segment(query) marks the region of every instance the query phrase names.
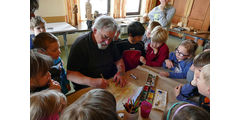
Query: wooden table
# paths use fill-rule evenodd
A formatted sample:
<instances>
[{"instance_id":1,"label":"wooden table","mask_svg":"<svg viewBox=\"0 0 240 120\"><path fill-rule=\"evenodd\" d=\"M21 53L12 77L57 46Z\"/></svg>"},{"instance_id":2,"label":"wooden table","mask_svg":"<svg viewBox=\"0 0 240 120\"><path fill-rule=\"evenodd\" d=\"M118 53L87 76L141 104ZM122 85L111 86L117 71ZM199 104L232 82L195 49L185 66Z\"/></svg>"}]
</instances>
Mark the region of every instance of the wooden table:
<instances>
[{"instance_id":1,"label":"wooden table","mask_svg":"<svg viewBox=\"0 0 240 120\"><path fill-rule=\"evenodd\" d=\"M171 103L176 102L176 98L175 96L174 89L177 85L182 84L187 82L185 82L173 79L163 77L159 76L158 72L161 71L157 68L154 68L146 66L142 65L144 66L139 66L135 69L126 72L125 76L128 81L128 84L124 87L122 88L118 86L114 86L116 85L114 83L110 81L110 86L106 89L109 91L115 96L117 103L117 110L122 110L124 109L122 103L128 99L128 98L136 93L138 87L144 86L145 84L149 73L153 75L157 75L158 77L158 79L156 83L156 88L159 89L166 91L167 91L167 104ZM86 88L88 89L83 89L72 94L68 96L67 95L68 103L71 104L73 102L84 93L88 91L93 88ZM158 120L163 116L163 112L159 110L152 109L152 110L148 119L149 120ZM134 79L130 77L130 74L134 74L137 78L137 80ZM139 120L142 120L140 113L139 114ZM108 79L111 80L113 79Z\"/></svg>"}]
</instances>

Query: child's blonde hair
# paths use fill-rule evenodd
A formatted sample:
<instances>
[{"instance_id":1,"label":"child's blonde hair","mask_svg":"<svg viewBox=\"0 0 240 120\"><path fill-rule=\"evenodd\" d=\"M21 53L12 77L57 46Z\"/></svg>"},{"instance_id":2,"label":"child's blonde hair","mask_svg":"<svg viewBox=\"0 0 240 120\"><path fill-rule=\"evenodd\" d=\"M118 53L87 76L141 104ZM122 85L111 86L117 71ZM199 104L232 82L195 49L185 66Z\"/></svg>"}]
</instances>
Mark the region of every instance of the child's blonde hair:
<instances>
[{"instance_id":1,"label":"child's blonde hair","mask_svg":"<svg viewBox=\"0 0 240 120\"><path fill-rule=\"evenodd\" d=\"M163 116L163 120L210 120L210 115L207 111L200 107L186 102L177 102L173 104L169 109L170 110L165 111Z\"/></svg>"},{"instance_id":2,"label":"child's blonde hair","mask_svg":"<svg viewBox=\"0 0 240 120\"><path fill-rule=\"evenodd\" d=\"M209 85L210 87L210 64L208 64L204 66L201 71L200 75L201 79L202 77L203 79L208 87Z\"/></svg>"},{"instance_id":3,"label":"child's blonde hair","mask_svg":"<svg viewBox=\"0 0 240 120\"><path fill-rule=\"evenodd\" d=\"M196 67L200 68L208 64L210 64L210 51L205 51L203 52L202 52L195 57L193 61L194 68L195 67Z\"/></svg>"},{"instance_id":4,"label":"child's blonde hair","mask_svg":"<svg viewBox=\"0 0 240 120\"><path fill-rule=\"evenodd\" d=\"M55 90L42 90L42 91L31 94L30 99L30 119L33 120L41 120L46 119L52 116L52 115L59 114L66 105L67 100L65 95L62 93Z\"/></svg>"},{"instance_id":5,"label":"child's blonde hair","mask_svg":"<svg viewBox=\"0 0 240 120\"><path fill-rule=\"evenodd\" d=\"M159 22L155 21L152 21L148 26L149 30L151 31L157 26L161 26Z\"/></svg>"},{"instance_id":6,"label":"child's blonde hair","mask_svg":"<svg viewBox=\"0 0 240 120\"><path fill-rule=\"evenodd\" d=\"M82 96L76 101L65 109L63 113L60 117L60 120L118 120L118 116L116 112L116 102L115 98L111 93L106 90L102 89L94 89L86 93Z\"/></svg>"},{"instance_id":7,"label":"child's blonde hair","mask_svg":"<svg viewBox=\"0 0 240 120\"><path fill-rule=\"evenodd\" d=\"M189 59L193 59L195 55L196 49L197 51L198 44L192 40L185 40L181 42L179 46L181 46L185 47L190 57Z\"/></svg>"},{"instance_id":8,"label":"child's blonde hair","mask_svg":"<svg viewBox=\"0 0 240 120\"><path fill-rule=\"evenodd\" d=\"M30 21L30 28L33 29L35 29L33 28L41 24L45 24L47 22L40 16L34 16L36 17L32 17Z\"/></svg>"},{"instance_id":9,"label":"child's blonde hair","mask_svg":"<svg viewBox=\"0 0 240 120\"><path fill-rule=\"evenodd\" d=\"M42 32L43 33L39 33L34 39L33 42L34 48L44 48L42 49L47 50L48 47L50 43L58 42L58 38L54 35L52 33Z\"/></svg>"},{"instance_id":10,"label":"child's blonde hair","mask_svg":"<svg viewBox=\"0 0 240 120\"><path fill-rule=\"evenodd\" d=\"M168 37L168 31L161 27L162 26L157 26L152 30L151 35L151 39L153 42L157 42L164 43L167 41Z\"/></svg>"}]
</instances>

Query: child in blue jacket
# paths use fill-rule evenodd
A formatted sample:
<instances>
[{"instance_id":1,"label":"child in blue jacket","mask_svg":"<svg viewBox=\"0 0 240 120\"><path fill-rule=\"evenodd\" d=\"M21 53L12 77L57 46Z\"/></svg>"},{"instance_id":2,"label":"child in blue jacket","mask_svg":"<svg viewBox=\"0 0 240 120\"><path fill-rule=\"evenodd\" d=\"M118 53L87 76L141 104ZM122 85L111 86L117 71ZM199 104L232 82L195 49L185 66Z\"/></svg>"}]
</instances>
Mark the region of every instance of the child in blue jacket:
<instances>
[{"instance_id":1,"label":"child in blue jacket","mask_svg":"<svg viewBox=\"0 0 240 120\"><path fill-rule=\"evenodd\" d=\"M180 43L180 45L176 48L175 52L171 52L169 56L169 59L166 59L164 63L163 62L163 67L171 70L171 72L166 72L164 71L160 72L160 75L166 77L180 79L185 79L188 71L192 64L193 60L192 60L194 56L196 50L198 46L193 40L185 40Z\"/></svg>"}]
</instances>

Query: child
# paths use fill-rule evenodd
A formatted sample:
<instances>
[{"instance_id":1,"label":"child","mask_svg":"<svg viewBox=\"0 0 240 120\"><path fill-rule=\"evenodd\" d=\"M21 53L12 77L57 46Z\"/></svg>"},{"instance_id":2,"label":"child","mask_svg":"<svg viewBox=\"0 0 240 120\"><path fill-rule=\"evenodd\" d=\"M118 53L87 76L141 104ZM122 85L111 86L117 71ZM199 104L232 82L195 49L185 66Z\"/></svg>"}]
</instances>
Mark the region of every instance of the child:
<instances>
[{"instance_id":1,"label":"child","mask_svg":"<svg viewBox=\"0 0 240 120\"><path fill-rule=\"evenodd\" d=\"M173 104L168 111L164 113L163 120L210 120L210 114L205 110L200 107L196 106L197 105L190 104L186 102L178 102L174 104Z\"/></svg>"},{"instance_id":2,"label":"child","mask_svg":"<svg viewBox=\"0 0 240 120\"><path fill-rule=\"evenodd\" d=\"M61 90L65 95L70 89L70 85L68 79L67 81L66 73L63 67L63 63L60 57L61 52L60 49L60 45L57 37L50 33L43 32L39 34L35 37L35 38L33 43L35 48L41 48L45 50L46 55L49 55L53 60L54 66L50 67L52 68L50 71L52 75L51 75L54 80L59 82L61 86Z\"/></svg>"},{"instance_id":3,"label":"child","mask_svg":"<svg viewBox=\"0 0 240 120\"><path fill-rule=\"evenodd\" d=\"M189 83L193 80L194 76L194 66L192 65L187 73L187 77L186 78ZM200 57L199 56L199 61L201 61L205 63L202 65L205 65L210 63L210 54L206 54L206 56ZM205 44L203 48L203 51L209 51L210 49L210 42L209 42ZM202 67L204 66L199 66ZM205 61L202 61L203 60Z\"/></svg>"},{"instance_id":4,"label":"child","mask_svg":"<svg viewBox=\"0 0 240 120\"><path fill-rule=\"evenodd\" d=\"M139 56L143 56L145 57L144 43L140 40L142 40L142 36L144 35L145 29L141 23L136 21L137 22L132 22L132 23L128 25L128 39L122 40L115 43L117 46L124 61L125 65L125 67L126 71L132 69L136 67L140 64L139 58L141 57Z\"/></svg>"},{"instance_id":5,"label":"child","mask_svg":"<svg viewBox=\"0 0 240 120\"><path fill-rule=\"evenodd\" d=\"M30 91L31 93L40 91L46 89L55 89L60 90L61 88L58 82L51 79L51 75L48 70L49 70L51 65L52 65L52 60L49 56L45 55L42 54L34 51L36 49L34 49L30 51Z\"/></svg>"},{"instance_id":6,"label":"child","mask_svg":"<svg viewBox=\"0 0 240 120\"><path fill-rule=\"evenodd\" d=\"M144 42L145 50L147 50L147 47L148 45L151 41L151 37L150 36L151 32L156 26L160 26L160 23L155 21L152 21L148 26L146 31L143 37L142 41Z\"/></svg>"},{"instance_id":7,"label":"child","mask_svg":"<svg viewBox=\"0 0 240 120\"><path fill-rule=\"evenodd\" d=\"M144 64L149 65L147 66L157 67L161 67L164 61L164 60L168 58L169 50L168 46L165 43L168 37L168 31L159 26L156 26L151 33L151 42L148 46L148 48L146 52L146 59L142 56L140 57L140 61Z\"/></svg>"},{"instance_id":8,"label":"child","mask_svg":"<svg viewBox=\"0 0 240 120\"><path fill-rule=\"evenodd\" d=\"M197 45L193 40L185 40L180 43L180 45L176 48L175 52L171 52L169 56L169 59L166 59L164 63L163 62L163 67L166 68L170 69L173 72L160 72L161 77L162 76L179 79L185 79L188 71L190 67L192 64L192 60L195 54L195 52L198 46Z\"/></svg>"},{"instance_id":9,"label":"child","mask_svg":"<svg viewBox=\"0 0 240 120\"><path fill-rule=\"evenodd\" d=\"M76 101L65 109L60 117L60 120L118 120L118 116L116 112L116 102L115 98L111 93L106 90L102 89L93 89L83 95Z\"/></svg>"},{"instance_id":10,"label":"child","mask_svg":"<svg viewBox=\"0 0 240 120\"><path fill-rule=\"evenodd\" d=\"M197 87L198 82L197 82L199 78L201 70L206 77L210 71L207 71L207 68L206 71L208 72L203 72L203 66L204 66L209 63L210 59L210 51L206 51L199 54L199 55L195 57L193 62L194 68L194 79L190 82L192 83L185 84L184 86L180 85L175 88L176 96L177 100L184 101L186 101L200 106L204 108L209 111L210 109L210 99L209 101L210 93L210 87L209 89L210 81L209 83L210 75L209 78L204 78L204 79L208 79L208 85L205 85L205 90L208 90L209 92L209 94L203 93L198 90ZM191 100L192 97L197 96L199 95L199 91L201 93L200 98L197 104L196 102L195 102ZM203 77L201 78L202 80L203 78Z\"/></svg>"},{"instance_id":11,"label":"child","mask_svg":"<svg viewBox=\"0 0 240 120\"><path fill-rule=\"evenodd\" d=\"M199 77L199 79L196 79L196 83L199 93L209 98L210 98L210 64L205 65L202 69Z\"/></svg>"},{"instance_id":12,"label":"child","mask_svg":"<svg viewBox=\"0 0 240 120\"><path fill-rule=\"evenodd\" d=\"M37 35L42 32L46 32L45 25L46 22L44 21L42 17L38 16L31 18L30 25L31 30L35 33L34 34L30 34L30 49L34 49L32 48L34 47L32 41L36 35L37 37Z\"/></svg>"},{"instance_id":13,"label":"child","mask_svg":"<svg viewBox=\"0 0 240 120\"><path fill-rule=\"evenodd\" d=\"M30 99L30 119L33 120L57 120L59 119L59 115L65 107L67 104L67 100L65 95L60 92L59 92L55 90L44 90L40 92L38 92L31 94Z\"/></svg>"}]
</instances>

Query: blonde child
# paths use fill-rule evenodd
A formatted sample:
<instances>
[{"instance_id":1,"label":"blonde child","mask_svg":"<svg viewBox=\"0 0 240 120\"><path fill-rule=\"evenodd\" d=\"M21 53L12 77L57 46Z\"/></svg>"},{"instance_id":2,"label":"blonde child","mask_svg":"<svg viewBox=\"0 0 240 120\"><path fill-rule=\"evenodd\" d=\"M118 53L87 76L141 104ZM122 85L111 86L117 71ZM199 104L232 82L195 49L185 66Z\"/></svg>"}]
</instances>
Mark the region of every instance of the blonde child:
<instances>
[{"instance_id":1,"label":"blonde child","mask_svg":"<svg viewBox=\"0 0 240 120\"><path fill-rule=\"evenodd\" d=\"M30 51L30 91L31 93L40 91L46 89L53 89L60 90L61 88L58 82L51 79L51 75L48 70L49 70L51 65L52 65L52 60L49 56L42 54L38 52L35 52L34 49Z\"/></svg>"},{"instance_id":2,"label":"blonde child","mask_svg":"<svg viewBox=\"0 0 240 120\"><path fill-rule=\"evenodd\" d=\"M34 16L36 17L32 17L30 21L30 28L32 32L33 30L34 34L30 34L30 49L34 49L32 48L34 47L32 42L35 36L36 36L40 33L42 32L46 32L45 25L46 22L45 22L43 18L39 16Z\"/></svg>"},{"instance_id":3,"label":"blonde child","mask_svg":"<svg viewBox=\"0 0 240 120\"><path fill-rule=\"evenodd\" d=\"M49 55L53 60L53 66L51 67L52 69L50 71L52 75L51 75L54 80L59 82L61 86L61 90L65 95L70 89L70 85L68 79L67 81L66 73L63 67L63 63L60 57L61 52L60 47L60 45L57 37L50 33L43 32L39 34L35 37L35 38L33 42L35 48L40 48L45 50L46 55Z\"/></svg>"},{"instance_id":4,"label":"blonde child","mask_svg":"<svg viewBox=\"0 0 240 120\"><path fill-rule=\"evenodd\" d=\"M148 46L146 53L146 60L142 55L140 58L140 62L149 66L156 67L161 67L164 61L164 60L168 58L169 50L168 46L165 43L168 38L168 31L164 29L160 26L158 26L154 28L151 33L151 42Z\"/></svg>"},{"instance_id":5,"label":"blonde child","mask_svg":"<svg viewBox=\"0 0 240 120\"><path fill-rule=\"evenodd\" d=\"M179 79L185 79L188 71L193 62L193 60L192 60L195 54L195 52L198 46L193 40L185 40L180 43L180 45L176 48L175 52L171 52L169 56L169 59L166 59L164 63L163 62L163 67L166 68L170 69L173 72L160 72L161 77L162 76Z\"/></svg>"},{"instance_id":6,"label":"blonde child","mask_svg":"<svg viewBox=\"0 0 240 120\"><path fill-rule=\"evenodd\" d=\"M164 113L163 120L210 120L210 115L207 111L202 108L192 104L185 102L177 102L173 104L169 109L169 110Z\"/></svg>"},{"instance_id":7,"label":"blonde child","mask_svg":"<svg viewBox=\"0 0 240 120\"><path fill-rule=\"evenodd\" d=\"M150 42L151 42L151 37L150 36L152 31L156 26L160 26L160 23L156 21L151 21L153 22L149 22L151 23L149 24L145 33L142 40L144 42L145 50L147 50L147 47Z\"/></svg>"},{"instance_id":8,"label":"blonde child","mask_svg":"<svg viewBox=\"0 0 240 120\"><path fill-rule=\"evenodd\" d=\"M55 90L45 90L31 94L30 99L30 120L58 120L59 118L59 116L67 104L67 100L65 95L60 92L59 92Z\"/></svg>"},{"instance_id":9,"label":"blonde child","mask_svg":"<svg viewBox=\"0 0 240 120\"><path fill-rule=\"evenodd\" d=\"M118 116L116 112L116 101L114 97L111 93L106 90L102 89L94 89L90 91L81 96L79 99L69 106L64 110L60 117L60 120L118 120Z\"/></svg>"}]
</instances>

